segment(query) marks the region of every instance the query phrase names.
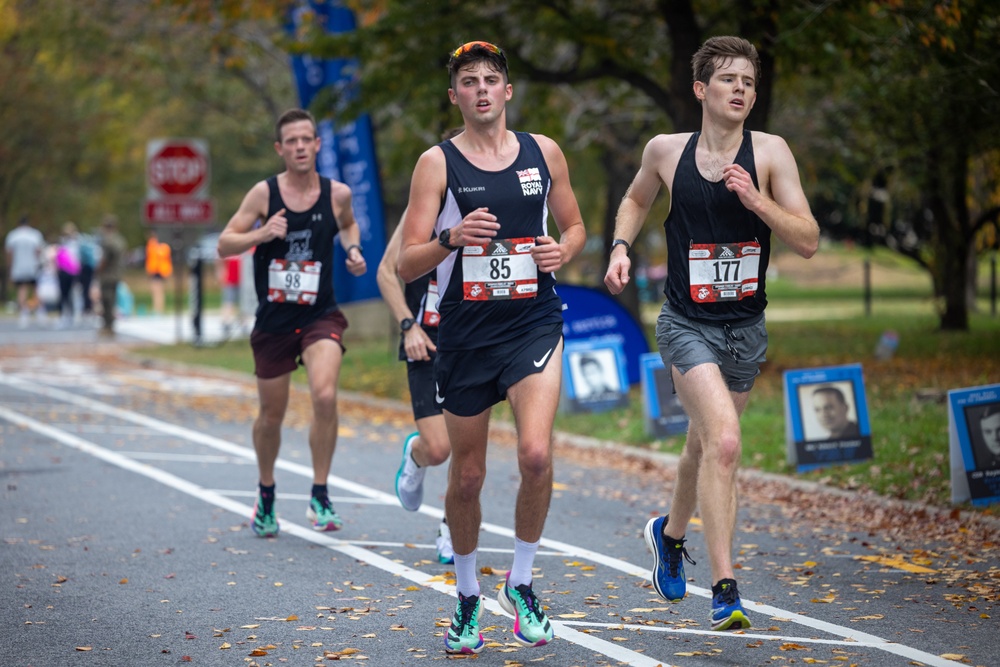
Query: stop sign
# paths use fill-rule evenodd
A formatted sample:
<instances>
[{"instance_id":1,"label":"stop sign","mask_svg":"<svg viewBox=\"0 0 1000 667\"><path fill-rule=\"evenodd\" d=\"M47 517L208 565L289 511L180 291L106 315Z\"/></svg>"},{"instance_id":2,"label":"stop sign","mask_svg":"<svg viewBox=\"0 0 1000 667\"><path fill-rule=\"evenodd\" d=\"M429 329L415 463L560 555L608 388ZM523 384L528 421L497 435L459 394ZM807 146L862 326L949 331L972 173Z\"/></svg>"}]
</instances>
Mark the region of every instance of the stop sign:
<instances>
[{"instance_id":1,"label":"stop sign","mask_svg":"<svg viewBox=\"0 0 1000 667\"><path fill-rule=\"evenodd\" d=\"M194 197L207 185L208 175L208 160L205 142L197 140L161 140L148 151L147 172L151 198L162 197Z\"/></svg>"}]
</instances>

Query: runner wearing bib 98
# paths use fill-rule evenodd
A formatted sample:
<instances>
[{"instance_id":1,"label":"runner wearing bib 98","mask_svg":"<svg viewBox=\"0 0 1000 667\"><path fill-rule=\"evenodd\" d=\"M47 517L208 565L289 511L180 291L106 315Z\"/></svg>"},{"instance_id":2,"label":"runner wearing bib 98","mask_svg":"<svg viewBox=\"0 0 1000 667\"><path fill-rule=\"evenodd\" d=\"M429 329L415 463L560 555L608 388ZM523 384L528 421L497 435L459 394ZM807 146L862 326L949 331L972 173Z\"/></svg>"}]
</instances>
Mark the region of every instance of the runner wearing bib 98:
<instances>
[{"instance_id":1,"label":"runner wearing bib 98","mask_svg":"<svg viewBox=\"0 0 1000 667\"><path fill-rule=\"evenodd\" d=\"M254 274L258 303L254 329L251 335L260 404L252 432L259 470L259 490L252 520L253 531L264 538L277 535L280 527L276 518L274 469L281 442L281 428L289 400L291 374L301 363L306 369L313 411L309 437L314 477L311 497L306 513L315 530L330 531L342 528L342 520L330 504L327 485L338 434L337 387L343 351L342 335L348 324L335 301L333 281L334 241L337 235L347 255L346 267L356 277L367 271L348 185L319 176L315 167L320 144L312 114L298 108L285 112L277 122L275 150L285 163L285 171L253 186L219 237L219 257L238 255L254 247Z\"/></svg>"},{"instance_id":2,"label":"runner wearing bib 98","mask_svg":"<svg viewBox=\"0 0 1000 667\"><path fill-rule=\"evenodd\" d=\"M436 268L440 297L435 400L442 406L453 453L445 507L454 547L458 603L444 642L449 653L478 653L485 644L478 628L482 605L476 567L476 555L481 518L480 495L486 472L487 438L492 406L507 398L518 429L518 458L521 477L515 511L515 551L512 567L498 597L502 607L514 617L514 637L523 644L535 647L553 640L552 627L532 589L532 567L549 506L553 476L551 434L560 393L562 346L562 303L555 291L554 273L583 249L585 233L563 152L550 138L507 130L505 106L514 93L507 76L507 58L497 46L484 42L470 42L454 50L449 61L449 99L462 113L465 132L424 152L413 172L398 272L408 283ZM551 235L546 222L550 211L558 228L558 241Z\"/></svg>"},{"instance_id":3,"label":"runner wearing bib 98","mask_svg":"<svg viewBox=\"0 0 1000 667\"><path fill-rule=\"evenodd\" d=\"M802 257L809 258L817 251L819 230L803 192L794 158L782 137L744 130L744 123L754 103L760 75L759 57L752 43L737 37L712 37L693 55L693 90L703 109L701 132L659 135L647 142L639 170L618 210L606 286L617 295L629 281L629 251L663 183L670 194L670 212L664 224L668 248L666 299L656 327L658 345L690 422L686 442L679 462L670 513L647 522L644 539L654 555L652 581L658 594L669 601L679 602L687 593L683 559L694 565L684 546L686 527L698 505L703 523L712 577L712 629L750 628L737 588L731 559L737 504L736 476L741 452L740 417L768 346L763 313L766 305L765 281L772 232Z\"/></svg>"}]
</instances>

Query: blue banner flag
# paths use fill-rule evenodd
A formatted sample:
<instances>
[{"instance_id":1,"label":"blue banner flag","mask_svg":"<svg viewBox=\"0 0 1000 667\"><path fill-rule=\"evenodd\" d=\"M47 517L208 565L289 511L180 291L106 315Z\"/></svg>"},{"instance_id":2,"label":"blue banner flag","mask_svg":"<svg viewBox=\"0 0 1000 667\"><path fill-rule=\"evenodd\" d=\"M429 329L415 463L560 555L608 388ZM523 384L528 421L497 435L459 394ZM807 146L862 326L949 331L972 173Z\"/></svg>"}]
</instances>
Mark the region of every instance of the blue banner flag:
<instances>
[{"instance_id":1,"label":"blue banner flag","mask_svg":"<svg viewBox=\"0 0 1000 667\"><path fill-rule=\"evenodd\" d=\"M316 167L323 176L346 183L352 190L354 215L360 229L360 236L368 268L367 273L360 277L351 276L345 266L345 254L339 242L335 246L334 284L338 304L380 297L375 275L386 244L383 205L370 116L364 114L349 123L338 123L328 118L317 121L321 147ZM355 81L357 62L351 58L320 59L305 55L294 55L291 63L302 108L308 108L319 91L328 87L346 91L348 96ZM356 26L354 14L341 0L307 0L292 10L289 30L294 34L308 17L328 33L337 34L354 30Z\"/></svg>"}]
</instances>

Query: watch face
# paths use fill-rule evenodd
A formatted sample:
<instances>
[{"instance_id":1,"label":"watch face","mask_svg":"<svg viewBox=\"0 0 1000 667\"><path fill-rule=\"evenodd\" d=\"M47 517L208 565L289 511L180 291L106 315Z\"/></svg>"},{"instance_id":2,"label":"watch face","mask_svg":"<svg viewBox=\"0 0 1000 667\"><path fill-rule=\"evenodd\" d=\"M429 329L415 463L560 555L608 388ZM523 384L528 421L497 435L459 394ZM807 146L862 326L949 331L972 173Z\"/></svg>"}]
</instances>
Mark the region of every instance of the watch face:
<instances>
[{"instance_id":1,"label":"watch face","mask_svg":"<svg viewBox=\"0 0 1000 667\"><path fill-rule=\"evenodd\" d=\"M400 327L401 331L405 332L412 328L414 323L414 319L410 318L404 318L400 323Z\"/></svg>"}]
</instances>

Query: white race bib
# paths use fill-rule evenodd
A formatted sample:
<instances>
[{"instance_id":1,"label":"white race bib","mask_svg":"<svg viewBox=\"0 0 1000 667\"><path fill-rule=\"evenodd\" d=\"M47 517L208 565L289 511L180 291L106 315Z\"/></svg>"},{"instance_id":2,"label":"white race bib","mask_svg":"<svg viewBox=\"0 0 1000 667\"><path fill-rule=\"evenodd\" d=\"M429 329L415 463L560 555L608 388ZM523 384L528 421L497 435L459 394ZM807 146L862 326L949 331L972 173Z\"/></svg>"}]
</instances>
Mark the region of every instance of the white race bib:
<instances>
[{"instance_id":1,"label":"white race bib","mask_svg":"<svg viewBox=\"0 0 1000 667\"><path fill-rule=\"evenodd\" d=\"M313 305L316 301L320 282L321 262L317 261L291 261L280 259L272 259L268 268L268 301L276 303L289 303L303 305Z\"/></svg>"},{"instance_id":2,"label":"white race bib","mask_svg":"<svg viewBox=\"0 0 1000 667\"><path fill-rule=\"evenodd\" d=\"M534 238L497 239L485 245L464 246L462 250L464 300L480 301L534 298L537 293L537 267L530 253L535 244Z\"/></svg>"},{"instance_id":3,"label":"white race bib","mask_svg":"<svg viewBox=\"0 0 1000 667\"><path fill-rule=\"evenodd\" d=\"M690 295L696 303L709 303L731 301L737 301L755 294L759 280L759 265L761 249L759 242L751 242L720 244L690 244L689 252Z\"/></svg>"},{"instance_id":4,"label":"white race bib","mask_svg":"<svg viewBox=\"0 0 1000 667\"><path fill-rule=\"evenodd\" d=\"M439 295L438 286L435 280L430 280L425 298L423 314L421 325L426 326L435 327L439 326L440 320L440 315L437 309Z\"/></svg>"}]
</instances>

